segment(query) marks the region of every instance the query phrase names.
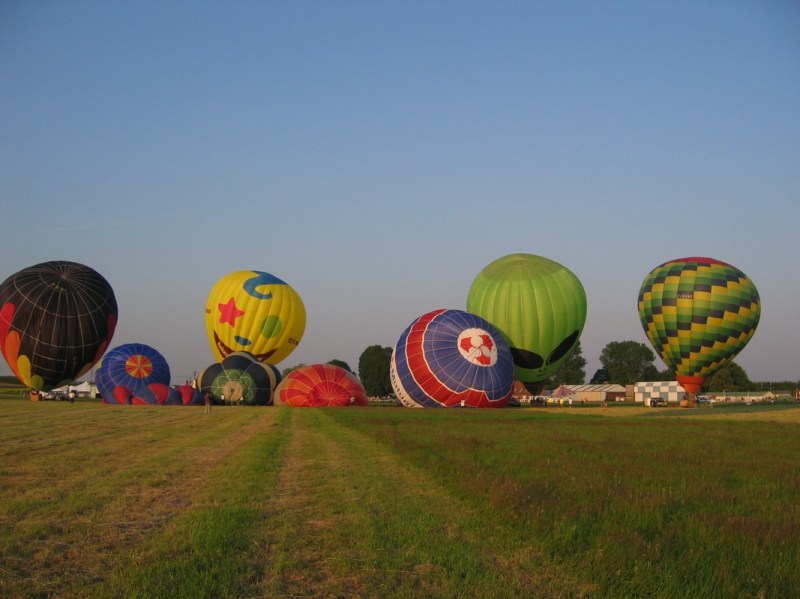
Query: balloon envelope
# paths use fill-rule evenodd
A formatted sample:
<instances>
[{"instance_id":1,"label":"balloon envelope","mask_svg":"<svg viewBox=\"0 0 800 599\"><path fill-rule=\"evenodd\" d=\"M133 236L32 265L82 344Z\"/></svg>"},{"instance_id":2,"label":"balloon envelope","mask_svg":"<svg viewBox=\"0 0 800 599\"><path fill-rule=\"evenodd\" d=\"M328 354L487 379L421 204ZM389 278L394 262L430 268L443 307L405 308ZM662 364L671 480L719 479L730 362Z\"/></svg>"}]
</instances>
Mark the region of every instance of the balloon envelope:
<instances>
[{"instance_id":1,"label":"balloon envelope","mask_svg":"<svg viewBox=\"0 0 800 599\"><path fill-rule=\"evenodd\" d=\"M274 391L281 379L280 373L274 365L258 361L255 356L247 352L233 352L220 362L209 366L198 375L197 385L201 395L207 391L211 392L215 399L230 403L246 405L272 405Z\"/></svg>"},{"instance_id":2,"label":"balloon envelope","mask_svg":"<svg viewBox=\"0 0 800 599\"><path fill-rule=\"evenodd\" d=\"M152 383L138 389L132 396L130 400L130 404L141 405L184 405L180 393L177 389L166 384L158 383Z\"/></svg>"},{"instance_id":3,"label":"balloon envelope","mask_svg":"<svg viewBox=\"0 0 800 599\"><path fill-rule=\"evenodd\" d=\"M180 395L181 403L185 405L203 405L204 403L203 394L196 388L190 385L181 385L175 388Z\"/></svg>"},{"instance_id":4,"label":"balloon envelope","mask_svg":"<svg viewBox=\"0 0 800 599\"><path fill-rule=\"evenodd\" d=\"M390 369L390 379L396 395L402 404L409 407L459 407L462 401L468 407L504 407L511 397L514 380L513 360L508 345L496 328L479 316L459 310L442 310L431 311L417 319L402 333L392 353Z\"/></svg>"},{"instance_id":5,"label":"balloon envelope","mask_svg":"<svg viewBox=\"0 0 800 599\"><path fill-rule=\"evenodd\" d=\"M26 268L9 277L0 286L0 348L8 364L19 380L32 389L49 390L71 382L88 372L106 350L113 336L117 321L118 309L112 288L102 276L88 266L68 261L50 261Z\"/></svg>"},{"instance_id":6,"label":"balloon envelope","mask_svg":"<svg viewBox=\"0 0 800 599\"><path fill-rule=\"evenodd\" d=\"M99 365L95 374L95 381L99 393L107 403L129 403L131 396L136 394L139 390L153 383L168 385L170 381L170 370L165 358L155 349L148 345L140 343L129 343L117 347L109 351L103 358Z\"/></svg>"},{"instance_id":7,"label":"balloon envelope","mask_svg":"<svg viewBox=\"0 0 800 599\"><path fill-rule=\"evenodd\" d=\"M697 395L705 378L737 355L752 337L759 321L761 310L760 297L754 284L741 270L727 263L707 257L689 257L666 262L653 269L642 283L638 298L638 310L641 323L650 342L687 392Z\"/></svg>"},{"instance_id":8,"label":"balloon envelope","mask_svg":"<svg viewBox=\"0 0 800 599\"><path fill-rule=\"evenodd\" d=\"M285 358L297 347L305 331L306 317L304 304L297 292L282 280L268 273L258 271L246 270L231 273L221 278L212 288L207 299L205 314L205 325L211 348L216 360L220 361L234 351L243 351L253 354L260 361L276 364Z\"/></svg>"},{"instance_id":9,"label":"balloon envelope","mask_svg":"<svg viewBox=\"0 0 800 599\"><path fill-rule=\"evenodd\" d=\"M547 378L557 369L577 343L586 321L587 303L585 292L580 280L566 267L547 258L535 255L518 253L505 256L486 266L475 278L468 293L467 310L482 317L499 329L507 341L514 360L516 378L534 393L540 392Z\"/></svg>"},{"instance_id":10,"label":"balloon envelope","mask_svg":"<svg viewBox=\"0 0 800 599\"><path fill-rule=\"evenodd\" d=\"M366 406L367 402L366 392L357 377L343 368L330 364L317 364L298 368L286 375L276 389L275 400L276 405L296 407L341 407L353 405Z\"/></svg>"}]
</instances>

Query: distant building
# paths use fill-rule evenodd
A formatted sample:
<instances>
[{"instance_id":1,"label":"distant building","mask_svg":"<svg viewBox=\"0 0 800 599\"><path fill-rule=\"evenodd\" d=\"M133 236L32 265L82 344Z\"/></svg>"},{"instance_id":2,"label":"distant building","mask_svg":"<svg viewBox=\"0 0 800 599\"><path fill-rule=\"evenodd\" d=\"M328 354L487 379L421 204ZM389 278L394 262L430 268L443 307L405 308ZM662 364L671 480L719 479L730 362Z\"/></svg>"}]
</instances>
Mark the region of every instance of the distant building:
<instances>
[{"instance_id":1,"label":"distant building","mask_svg":"<svg viewBox=\"0 0 800 599\"><path fill-rule=\"evenodd\" d=\"M597 384L567 385L575 394L578 402L599 402L624 401L626 397L626 391L624 386L616 384Z\"/></svg>"},{"instance_id":2,"label":"distant building","mask_svg":"<svg viewBox=\"0 0 800 599\"><path fill-rule=\"evenodd\" d=\"M678 403L684 399L686 393L684 388L680 384L675 381L660 381L658 382L639 382L634 385L634 401L643 403L644 406L650 407L650 400L654 398L659 398L671 403Z\"/></svg>"},{"instance_id":3,"label":"distant building","mask_svg":"<svg viewBox=\"0 0 800 599\"><path fill-rule=\"evenodd\" d=\"M581 384L575 385L567 384L563 385L574 395L573 400L579 403L592 402L624 401L626 396L625 386L613 384ZM511 395L522 403L530 403L535 399L534 395L526 389L523 383L515 381ZM540 397L540 401L552 394L554 390L543 390Z\"/></svg>"}]
</instances>

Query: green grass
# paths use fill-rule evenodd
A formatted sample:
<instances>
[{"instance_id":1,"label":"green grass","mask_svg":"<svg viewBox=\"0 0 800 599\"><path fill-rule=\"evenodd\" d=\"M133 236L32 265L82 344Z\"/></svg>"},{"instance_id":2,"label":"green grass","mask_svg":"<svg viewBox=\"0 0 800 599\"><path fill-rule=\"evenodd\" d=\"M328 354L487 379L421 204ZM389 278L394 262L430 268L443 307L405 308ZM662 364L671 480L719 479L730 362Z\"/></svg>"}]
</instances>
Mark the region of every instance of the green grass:
<instances>
[{"instance_id":1,"label":"green grass","mask_svg":"<svg viewBox=\"0 0 800 599\"><path fill-rule=\"evenodd\" d=\"M432 415L409 413L380 424L364 421L357 423L379 434L375 427L385 428L384 440L455 493L474 502L481 499L486 510L495 510L539 541L544 554L584 577L600 596L792 596L800 584L797 568L800 533L800 512L792 498L800 489L797 473L800 445L797 423L698 421L694 418L602 419L559 414L460 418L458 413L441 412ZM351 414L336 414L338 420L351 419Z\"/></svg>"},{"instance_id":2,"label":"green grass","mask_svg":"<svg viewBox=\"0 0 800 599\"><path fill-rule=\"evenodd\" d=\"M0 597L523 597L794 597L800 585L800 512L796 499L800 490L800 407L751 406L746 409L630 409L416 410L400 408L316 409L216 407L208 417L200 407L103 406L95 402L31 402L8 398L0 403Z\"/></svg>"}]
</instances>

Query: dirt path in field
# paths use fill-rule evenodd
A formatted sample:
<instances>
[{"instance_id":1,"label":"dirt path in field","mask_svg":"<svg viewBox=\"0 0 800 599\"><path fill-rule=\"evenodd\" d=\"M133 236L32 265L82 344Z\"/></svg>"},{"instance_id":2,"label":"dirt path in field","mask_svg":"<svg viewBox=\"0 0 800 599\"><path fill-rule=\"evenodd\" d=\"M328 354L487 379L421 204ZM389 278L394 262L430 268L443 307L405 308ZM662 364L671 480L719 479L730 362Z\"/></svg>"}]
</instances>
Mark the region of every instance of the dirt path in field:
<instances>
[{"instance_id":1,"label":"dirt path in field","mask_svg":"<svg viewBox=\"0 0 800 599\"><path fill-rule=\"evenodd\" d=\"M514 588L523 596L583 596L589 589L577 588L575 573L564 573L557 564L548 563L531 539L520 539L511 528L453 494L421 470L404 461L401 456L365 436L336 424L321 410L298 410L291 422L292 438L271 509L273 517L265 535L272 540L263 559L269 566L253 595L264 597L384 597L388 596L431 597L453 596L454 591L463 592L464 579L474 576L478 584L504 584L502 596L511 596ZM422 528L412 529L404 523L416 522Z\"/></svg>"}]
</instances>

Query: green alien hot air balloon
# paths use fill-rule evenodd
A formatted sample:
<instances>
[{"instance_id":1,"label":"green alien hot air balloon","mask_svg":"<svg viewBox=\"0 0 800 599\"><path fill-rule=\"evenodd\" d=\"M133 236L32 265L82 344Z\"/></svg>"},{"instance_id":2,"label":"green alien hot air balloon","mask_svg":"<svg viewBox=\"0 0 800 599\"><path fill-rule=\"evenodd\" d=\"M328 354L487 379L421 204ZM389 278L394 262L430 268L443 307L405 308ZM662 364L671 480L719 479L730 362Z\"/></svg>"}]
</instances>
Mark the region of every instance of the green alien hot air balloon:
<instances>
[{"instance_id":1,"label":"green alien hot air balloon","mask_svg":"<svg viewBox=\"0 0 800 599\"><path fill-rule=\"evenodd\" d=\"M518 253L499 258L484 268L473 281L468 294L467 310L482 317L499 329L508 342L513 356L516 380L521 381L531 393L539 393L550 375L555 371L578 342L586 320L587 302L584 288L575 274L561 264L537 255Z\"/></svg>"},{"instance_id":2,"label":"green alien hot air balloon","mask_svg":"<svg viewBox=\"0 0 800 599\"><path fill-rule=\"evenodd\" d=\"M743 272L727 263L707 257L691 257L668 261L652 270L641 285L638 297L638 312L644 331L653 346L687 392L692 395L697 394L706 377L731 360L741 351L753 335L760 319L761 307L759 295L754 284Z\"/></svg>"}]
</instances>

